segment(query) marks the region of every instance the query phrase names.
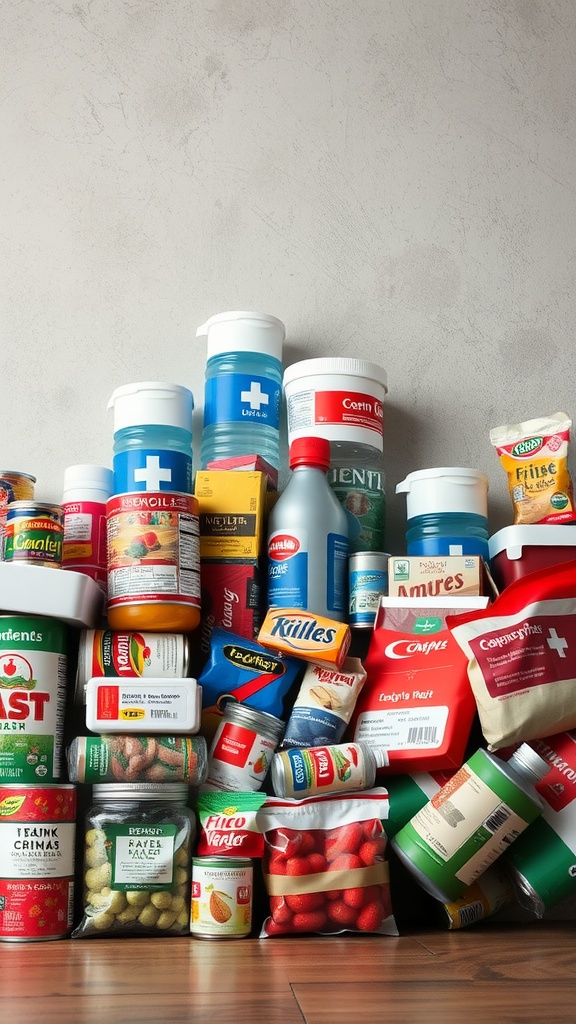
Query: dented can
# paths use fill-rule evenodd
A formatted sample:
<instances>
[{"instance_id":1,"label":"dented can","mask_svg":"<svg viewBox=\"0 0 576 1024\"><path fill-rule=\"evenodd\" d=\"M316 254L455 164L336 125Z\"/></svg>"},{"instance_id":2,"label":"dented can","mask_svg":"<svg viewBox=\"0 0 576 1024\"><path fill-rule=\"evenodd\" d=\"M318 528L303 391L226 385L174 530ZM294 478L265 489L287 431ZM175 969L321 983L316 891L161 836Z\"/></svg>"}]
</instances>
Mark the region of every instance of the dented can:
<instances>
[{"instance_id":1,"label":"dented can","mask_svg":"<svg viewBox=\"0 0 576 1024\"><path fill-rule=\"evenodd\" d=\"M219 857L193 857L192 862L192 886L190 927L191 933L195 938L216 939L242 938L249 936L252 927L253 861L247 858Z\"/></svg>"}]
</instances>

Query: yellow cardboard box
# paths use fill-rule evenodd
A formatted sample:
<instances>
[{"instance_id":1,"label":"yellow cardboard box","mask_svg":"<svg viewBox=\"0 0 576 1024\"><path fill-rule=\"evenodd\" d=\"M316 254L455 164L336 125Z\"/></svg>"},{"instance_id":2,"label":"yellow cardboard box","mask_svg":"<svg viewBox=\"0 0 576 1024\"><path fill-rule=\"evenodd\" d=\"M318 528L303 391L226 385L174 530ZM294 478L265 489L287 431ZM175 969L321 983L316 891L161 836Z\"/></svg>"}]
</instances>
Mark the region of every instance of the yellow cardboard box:
<instances>
[{"instance_id":1,"label":"yellow cardboard box","mask_svg":"<svg viewBox=\"0 0 576 1024\"><path fill-rule=\"evenodd\" d=\"M196 473L195 492L199 507L200 543L200 558L207 559L256 560L263 552L266 525L267 477L265 473L227 470L201 470Z\"/></svg>"}]
</instances>

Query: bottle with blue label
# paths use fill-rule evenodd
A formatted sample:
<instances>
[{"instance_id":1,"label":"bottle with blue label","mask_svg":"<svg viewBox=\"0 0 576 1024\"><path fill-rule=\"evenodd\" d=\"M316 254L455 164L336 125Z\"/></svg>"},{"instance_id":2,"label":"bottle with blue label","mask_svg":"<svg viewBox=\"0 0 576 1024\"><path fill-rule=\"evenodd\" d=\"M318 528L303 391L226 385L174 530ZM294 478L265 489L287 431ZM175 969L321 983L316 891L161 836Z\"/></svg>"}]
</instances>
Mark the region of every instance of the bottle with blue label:
<instances>
[{"instance_id":1,"label":"bottle with blue label","mask_svg":"<svg viewBox=\"0 0 576 1024\"><path fill-rule=\"evenodd\" d=\"M146 381L122 386L113 391L108 406L114 413L114 495L142 491L166 491L192 494L192 429L193 395L186 387L171 383Z\"/></svg>"},{"instance_id":2,"label":"bottle with blue label","mask_svg":"<svg viewBox=\"0 0 576 1024\"><path fill-rule=\"evenodd\" d=\"M285 325L274 316L258 312L232 311L214 315L196 331L196 337L207 337L207 359L205 375L204 414L201 448L201 467L206 468L208 463L239 456L258 454L278 471L280 464L280 423L282 396L282 347L285 336Z\"/></svg>"},{"instance_id":3,"label":"bottle with blue label","mask_svg":"<svg viewBox=\"0 0 576 1024\"><path fill-rule=\"evenodd\" d=\"M289 463L292 473L287 485L270 513L268 528L268 606L273 607L302 609L339 621L346 621L349 538L346 513L327 481L327 473L330 463L330 442L322 437L302 437L294 440L290 446Z\"/></svg>"}]
</instances>

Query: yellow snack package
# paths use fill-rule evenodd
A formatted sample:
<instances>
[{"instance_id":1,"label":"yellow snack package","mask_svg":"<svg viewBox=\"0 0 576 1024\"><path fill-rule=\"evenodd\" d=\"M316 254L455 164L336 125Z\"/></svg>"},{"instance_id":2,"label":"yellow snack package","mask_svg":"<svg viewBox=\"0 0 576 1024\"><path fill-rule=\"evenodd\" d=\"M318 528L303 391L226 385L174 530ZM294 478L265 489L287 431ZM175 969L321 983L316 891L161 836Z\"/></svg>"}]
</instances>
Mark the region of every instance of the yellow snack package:
<instances>
[{"instance_id":1,"label":"yellow snack package","mask_svg":"<svg viewBox=\"0 0 576 1024\"><path fill-rule=\"evenodd\" d=\"M514 509L514 524L555 524L572 523L576 521L573 486L567 462L571 420L565 412L558 412L546 417L538 418L512 425L504 425L490 430L490 441L495 448L508 477L508 486Z\"/></svg>"}]
</instances>

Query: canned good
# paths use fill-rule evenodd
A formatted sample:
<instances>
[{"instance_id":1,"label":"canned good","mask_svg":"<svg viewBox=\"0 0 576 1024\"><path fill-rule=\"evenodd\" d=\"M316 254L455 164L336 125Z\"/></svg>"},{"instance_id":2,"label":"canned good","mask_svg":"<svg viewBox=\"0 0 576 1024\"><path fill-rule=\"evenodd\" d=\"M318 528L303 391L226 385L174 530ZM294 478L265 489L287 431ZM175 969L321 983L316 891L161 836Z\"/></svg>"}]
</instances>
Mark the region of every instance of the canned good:
<instances>
[{"instance_id":1,"label":"canned good","mask_svg":"<svg viewBox=\"0 0 576 1024\"><path fill-rule=\"evenodd\" d=\"M55 568L61 567L62 561L63 529L63 511L62 506L24 500L11 502L7 507L3 549L5 562L24 563Z\"/></svg>"},{"instance_id":2,"label":"canned good","mask_svg":"<svg viewBox=\"0 0 576 1024\"><path fill-rule=\"evenodd\" d=\"M10 503L19 500L31 500L34 496L34 485L36 481L35 477L18 471L0 470L0 553L3 546L1 542L5 525L7 508ZM0 558L4 556L1 552Z\"/></svg>"},{"instance_id":3,"label":"canned good","mask_svg":"<svg viewBox=\"0 0 576 1024\"><path fill-rule=\"evenodd\" d=\"M199 623L201 600L198 501L192 494L164 491L147 491L114 495L107 503L108 571L108 625L113 629L148 629L153 632L174 631L183 633L192 631Z\"/></svg>"},{"instance_id":4,"label":"canned good","mask_svg":"<svg viewBox=\"0 0 576 1024\"><path fill-rule=\"evenodd\" d=\"M65 625L55 619L27 616L0 616L0 783L43 783L56 782L60 778L67 677L67 633Z\"/></svg>"},{"instance_id":5,"label":"canned good","mask_svg":"<svg viewBox=\"0 0 576 1024\"><path fill-rule=\"evenodd\" d=\"M389 554L384 552L362 551L349 555L349 624L354 628L373 628L379 602L380 596L387 593L388 587L388 564Z\"/></svg>"},{"instance_id":6,"label":"canned good","mask_svg":"<svg viewBox=\"0 0 576 1024\"><path fill-rule=\"evenodd\" d=\"M129 735L75 736L67 749L68 774L72 781L89 783L120 782L184 782L191 786L198 786L205 781L207 770L207 745L204 736L151 736Z\"/></svg>"},{"instance_id":7,"label":"canned good","mask_svg":"<svg viewBox=\"0 0 576 1024\"><path fill-rule=\"evenodd\" d=\"M70 932L73 924L74 898L74 859L76 804L76 786L69 784L53 785L1 784L0 789L0 941L30 941L63 938Z\"/></svg>"},{"instance_id":8,"label":"canned good","mask_svg":"<svg viewBox=\"0 0 576 1024\"><path fill-rule=\"evenodd\" d=\"M190 641L184 634L123 632L106 629L84 630L80 633L75 699L77 704L86 703L85 689L88 679L103 677L131 678L138 677L154 677L179 678L188 676L190 664Z\"/></svg>"},{"instance_id":9,"label":"canned good","mask_svg":"<svg viewBox=\"0 0 576 1024\"><path fill-rule=\"evenodd\" d=\"M198 938L215 939L241 938L249 936L252 925L253 861L248 858L225 857L196 857L192 859L192 885L190 930L192 935Z\"/></svg>"},{"instance_id":10,"label":"canned good","mask_svg":"<svg viewBox=\"0 0 576 1024\"><path fill-rule=\"evenodd\" d=\"M247 705L230 700L226 705L223 717L217 729L209 752L208 775L204 788L236 792L260 790L266 778L274 753L282 735L284 724L282 720L264 712L257 711Z\"/></svg>"}]
</instances>

